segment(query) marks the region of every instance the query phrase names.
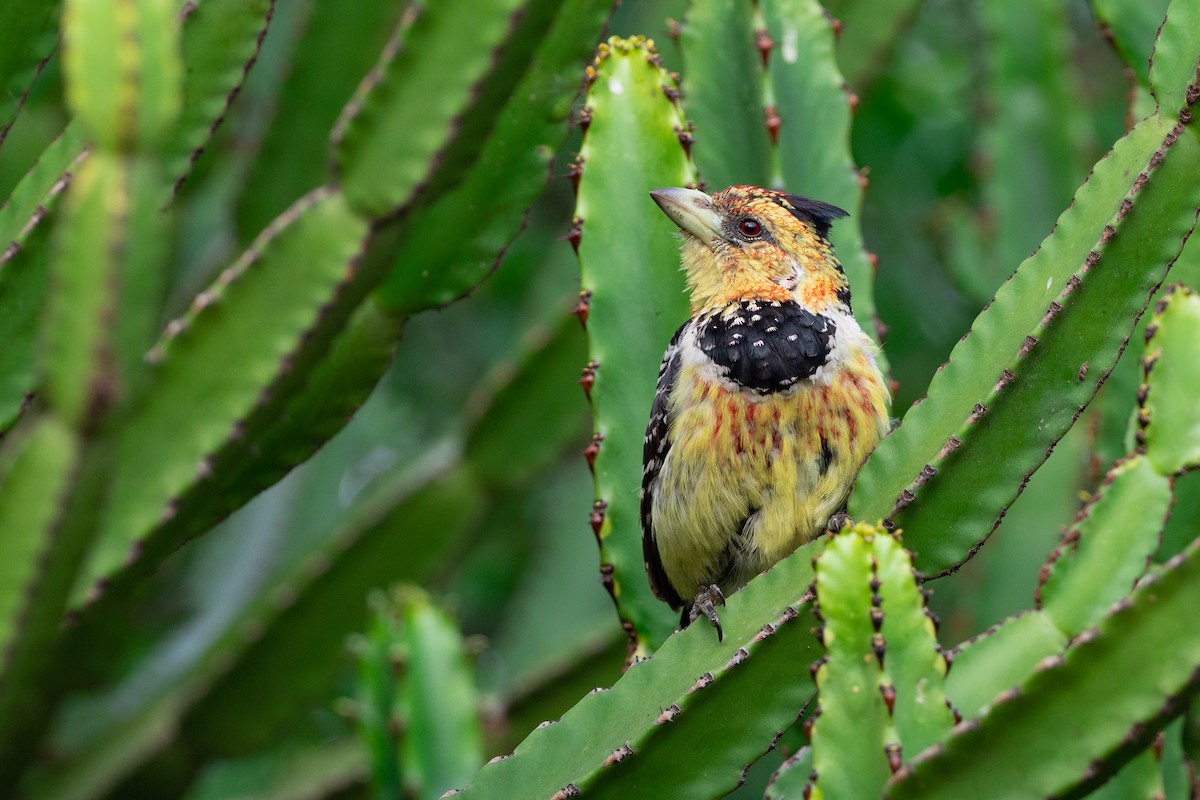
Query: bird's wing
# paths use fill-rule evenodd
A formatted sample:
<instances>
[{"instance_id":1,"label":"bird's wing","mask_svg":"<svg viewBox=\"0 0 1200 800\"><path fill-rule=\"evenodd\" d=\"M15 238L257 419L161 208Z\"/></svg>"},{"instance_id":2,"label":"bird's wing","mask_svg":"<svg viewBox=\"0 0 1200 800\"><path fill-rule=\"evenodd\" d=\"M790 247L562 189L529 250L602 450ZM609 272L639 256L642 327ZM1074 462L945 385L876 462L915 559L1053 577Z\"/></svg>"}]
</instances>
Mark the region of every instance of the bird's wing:
<instances>
[{"instance_id":1,"label":"bird's wing","mask_svg":"<svg viewBox=\"0 0 1200 800\"><path fill-rule=\"evenodd\" d=\"M679 342L688 323L684 324L674 335L665 352L660 367L656 391L644 441L644 450L641 497L641 514L644 558L651 587L655 595L677 610L684 602L670 582L665 572L652 527L652 508L656 481L670 448L669 429L669 398L679 375L681 358Z\"/></svg>"}]
</instances>

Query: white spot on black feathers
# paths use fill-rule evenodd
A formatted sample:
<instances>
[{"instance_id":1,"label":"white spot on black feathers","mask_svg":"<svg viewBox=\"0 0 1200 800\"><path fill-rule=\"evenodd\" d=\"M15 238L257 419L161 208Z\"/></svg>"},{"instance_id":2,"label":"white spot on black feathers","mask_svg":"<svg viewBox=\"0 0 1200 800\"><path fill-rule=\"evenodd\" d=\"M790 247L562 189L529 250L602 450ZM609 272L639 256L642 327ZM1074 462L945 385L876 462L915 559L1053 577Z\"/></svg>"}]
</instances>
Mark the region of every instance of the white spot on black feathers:
<instances>
[{"instance_id":1,"label":"white spot on black feathers","mask_svg":"<svg viewBox=\"0 0 1200 800\"><path fill-rule=\"evenodd\" d=\"M753 301L742 301L740 312L726 318L717 312L699 320L698 343L702 351L720 367L728 379L741 386L765 394L786 389L802 379L812 377L828 360L837 325L828 316L812 313L793 301L762 308ZM739 333L730 333L730 327L741 324L746 325L756 335L748 338ZM761 311L750 316L747 323L741 314L750 311Z\"/></svg>"}]
</instances>

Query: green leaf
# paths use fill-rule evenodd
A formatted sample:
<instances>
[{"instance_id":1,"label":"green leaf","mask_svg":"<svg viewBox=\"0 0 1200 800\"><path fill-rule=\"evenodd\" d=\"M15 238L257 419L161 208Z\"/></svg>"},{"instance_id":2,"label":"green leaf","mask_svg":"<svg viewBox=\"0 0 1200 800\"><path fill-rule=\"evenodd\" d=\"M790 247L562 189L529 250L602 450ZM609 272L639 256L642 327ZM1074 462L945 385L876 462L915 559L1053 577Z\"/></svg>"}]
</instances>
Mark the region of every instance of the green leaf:
<instances>
[{"instance_id":1,"label":"green leaf","mask_svg":"<svg viewBox=\"0 0 1200 800\"><path fill-rule=\"evenodd\" d=\"M1162 782L1154 752L1149 747L1136 755L1111 778L1088 796L1092 800L1160 800L1164 797Z\"/></svg>"},{"instance_id":2,"label":"green leaf","mask_svg":"<svg viewBox=\"0 0 1200 800\"><path fill-rule=\"evenodd\" d=\"M264 594L235 632L224 653L225 665L204 695L199 696L182 723L182 736L193 746L224 755L238 755L269 744L303 707L297 703L326 691L343 657L339 645L347 634L365 627L367 616L365 599L369 589L399 581L425 579L476 520L481 509L479 489L465 471L450 469L427 480L386 487L347 521L326 545ZM251 720L245 716L245 697L255 697L256 712Z\"/></svg>"},{"instance_id":3,"label":"green leaf","mask_svg":"<svg viewBox=\"0 0 1200 800\"><path fill-rule=\"evenodd\" d=\"M1200 412L1195 401L1195 387L1200 384L1200 295L1186 287L1173 287L1156 307L1156 312L1147 329L1147 346L1144 364L1146 375L1138 421L1141 428L1139 439L1145 445L1147 457L1161 475L1171 475L1200 466Z\"/></svg>"},{"instance_id":4,"label":"green leaf","mask_svg":"<svg viewBox=\"0 0 1200 800\"><path fill-rule=\"evenodd\" d=\"M921 0L896 0L886 3L871 2L867 0L844 0L825 4L839 21L838 62L851 87L858 91L863 91L878 78L885 68L892 53L922 8Z\"/></svg>"},{"instance_id":5,"label":"green leaf","mask_svg":"<svg viewBox=\"0 0 1200 800\"><path fill-rule=\"evenodd\" d=\"M368 615L365 599L371 589L398 581L423 580L461 539L479 513L479 491L469 475L442 460L403 481L379 488L323 545L259 587L252 598L203 622L204 631L191 627L196 651L182 661L168 648L151 654L112 689L87 701L76 713L93 720L89 735L57 754L63 765L36 780L35 797L65 797L67 785L80 798L103 798L107 787L154 769L155 761L174 751L189 758L238 756L269 745L305 711L307 702L326 694L345 657L341 643L347 635L366 626ZM89 764L103 770L104 781L76 780L91 775ZM255 697L255 714L245 714L245 697ZM93 631L99 618L85 618Z\"/></svg>"},{"instance_id":6,"label":"green leaf","mask_svg":"<svg viewBox=\"0 0 1200 800\"><path fill-rule=\"evenodd\" d=\"M49 525L41 530L0 531L4 538L19 537L28 544L29 535L42 540L33 572L26 573L18 627L12 628L5 652L0 687L0 793L10 793L35 754L46 718L44 674L52 659L70 592L88 549L96 536L95 515L104 498L112 462L112 444L103 437L81 436L55 414L47 413L44 419L31 424L46 426L33 436L37 449L24 463L33 473L5 476L4 484L22 496L31 491L50 492L23 509L14 509L8 521L15 524L28 523ZM27 479L37 482L36 488L27 486Z\"/></svg>"},{"instance_id":7,"label":"green leaf","mask_svg":"<svg viewBox=\"0 0 1200 800\"><path fill-rule=\"evenodd\" d=\"M0 255L0 269L11 254L24 245L26 238L38 227L49 211L55 207L59 198L70 182L74 172L86 157L84 132L78 122L68 125L61 135L50 144L27 174L22 178L4 204L0 208L0 240L5 248Z\"/></svg>"},{"instance_id":8,"label":"green leaf","mask_svg":"<svg viewBox=\"0 0 1200 800\"><path fill-rule=\"evenodd\" d=\"M1168 725L1163 731L1164 737L1160 760L1161 778L1163 790L1161 796L1167 800L1189 800L1191 794L1192 780L1183 747L1184 719L1180 718Z\"/></svg>"},{"instance_id":9,"label":"green leaf","mask_svg":"<svg viewBox=\"0 0 1200 800\"><path fill-rule=\"evenodd\" d=\"M135 715L111 725L95 747L71 762L71 769L36 776L29 782L28 796L34 800L90 800L103 797L120 785L129 764L150 758L168 747L176 730L177 718L184 701L182 694L163 696L148 704Z\"/></svg>"},{"instance_id":10,"label":"green leaf","mask_svg":"<svg viewBox=\"0 0 1200 800\"><path fill-rule=\"evenodd\" d=\"M1007 796L1041 796L1080 797L1100 784L1149 743L1157 731L1181 710L1188 695L1200 688L1200 634L1190 622L1190 610L1200 606L1200 542L1195 542L1162 572L1141 582L1128 601L1118 605L1095 629L1078 638L1063 658L1050 659L1018 690L999 698L981 718L962 724L943 745L929 749L896 775L887 792L890 800Z\"/></svg>"},{"instance_id":11,"label":"green leaf","mask_svg":"<svg viewBox=\"0 0 1200 800\"><path fill-rule=\"evenodd\" d=\"M1073 35L1065 6L1057 0L1037 0L1024 3L986 3L980 6L988 54L987 84L981 87L994 111L986 117L981 134L981 161L987 165L987 180L982 182L987 231L983 245L984 261L962 266L985 277L986 291L979 304L991 299L995 289L1050 231L1058 214L1070 202L1073 191L1086 176L1088 163L1082 159L1091 132L1085 104L1080 96L1072 68Z\"/></svg>"},{"instance_id":12,"label":"green leaf","mask_svg":"<svg viewBox=\"0 0 1200 800\"><path fill-rule=\"evenodd\" d=\"M315 744L308 744L298 747L285 745L281 754L270 753L267 758L257 757L208 765L186 796L190 800L327 800L365 785L368 777L368 768L363 755L361 743L352 737L343 737Z\"/></svg>"},{"instance_id":13,"label":"green leaf","mask_svg":"<svg viewBox=\"0 0 1200 800\"><path fill-rule=\"evenodd\" d=\"M403 797L401 770L398 744L403 722L397 700L403 680L402 665L398 660L403 657L402 622L383 590L375 590L367 598L371 613L370 625L361 637L356 636L347 643L359 662L356 700L353 713L369 763L373 789L377 797L390 799Z\"/></svg>"},{"instance_id":14,"label":"green leaf","mask_svg":"<svg viewBox=\"0 0 1200 800\"><path fill-rule=\"evenodd\" d=\"M36 384L37 367L35 363L39 326L45 301L49 291L51 263L49 226L37 225L26 240L27 246L12 250L12 255L0 263L0 306L5 310L0 316L0 340L5 343L0 349L0 431L6 431L14 424L33 398L33 388Z\"/></svg>"},{"instance_id":15,"label":"green leaf","mask_svg":"<svg viewBox=\"0 0 1200 800\"><path fill-rule=\"evenodd\" d=\"M671 81L644 40L611 40L603 49L594 69L586 101L589 118L581 152L582 170L576 202L582 287L585 296L591 365L584 376L595 380L590 390L600 444L594 465L597 501L594 525L600 538L602 563L612 570L610 589L642 652L655 648L671 632L674 614L652 594L645 573L638 502L644 432L654 394L658 363L674 331L689 317L673 224L655 208L647 193L654 188L685 186L696 177L676 134L686 126L675 103L663 91Z\"/></svg>"},{"instance_id":16,"label":"green leaf","mask_svg":"<svg viewBox=\"0 0 1200 800\"><path fill-rule=\"evenodd\" d=\"M221 448L221 468L189 491L186 517L178 519L178 528L170 534L160 525L155 536L205 531L308 459L340 430L366 400L392 362L405 320L382 312L373 300L363 302L334 334L327 352L309 368L304 385L293 395L278 398L279 402L270 404L271 413L255 412L259 422L246 426L245 436Z\"/></svg>"}]
</instances>

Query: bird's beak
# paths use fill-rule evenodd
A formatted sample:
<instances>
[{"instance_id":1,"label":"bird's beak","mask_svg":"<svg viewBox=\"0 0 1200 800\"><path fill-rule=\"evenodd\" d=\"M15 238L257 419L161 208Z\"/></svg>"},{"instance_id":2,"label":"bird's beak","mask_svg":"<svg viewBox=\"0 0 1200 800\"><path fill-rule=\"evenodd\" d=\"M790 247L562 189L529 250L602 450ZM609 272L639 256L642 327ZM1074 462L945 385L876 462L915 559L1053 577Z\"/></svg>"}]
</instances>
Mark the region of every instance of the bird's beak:
<instances>
[{"instance_id":1,"label":"bird's beak","mask_svg":"<svg viewBox=\"0 0 1200 800\"><path fill-rule=\"evenodd\" d=\"M724 237L721 232L721 217L714 208L712 200L708 195L697 190L684 188L664 188L650 191L650 195L667 216L684 232L690 234L711 247Z\"/></svg>"}]
</instances>

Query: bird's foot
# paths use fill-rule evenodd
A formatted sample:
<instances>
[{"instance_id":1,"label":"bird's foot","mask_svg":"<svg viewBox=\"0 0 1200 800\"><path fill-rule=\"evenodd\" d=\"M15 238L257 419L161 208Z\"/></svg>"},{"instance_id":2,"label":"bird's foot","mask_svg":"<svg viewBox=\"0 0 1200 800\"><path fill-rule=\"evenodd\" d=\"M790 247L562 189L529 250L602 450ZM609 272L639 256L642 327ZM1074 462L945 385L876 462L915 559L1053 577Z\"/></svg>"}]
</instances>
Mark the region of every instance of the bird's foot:
<instances>
[{"instance_id":1,"label":"bird's foot","mask_svg":"<svg viewBox=\"0 0 1200 800\"><path fill-rule=\"evenodd\" d=\"M844 511L839 511L831 516L826 527L829 532L838 532L845 528L853 526L854 522L852 518Z\"/></svg>"},{"instance_id":2,"label":"bird's foot","mask_svg":"<svg viewBox=\"0 0 1200 800\"><path fill-rule=\"evenodd\" d=\"M725 598L719 587L715 585L710 585L699 591L693 601L684 609L683 627L686 627L703 615L716 630L719 642L723 640L723 630L715 607L725 605Z\"/></svg>"}]
</instances>

